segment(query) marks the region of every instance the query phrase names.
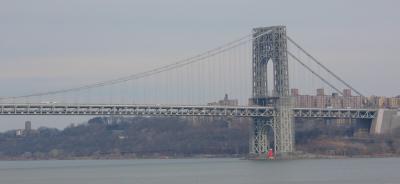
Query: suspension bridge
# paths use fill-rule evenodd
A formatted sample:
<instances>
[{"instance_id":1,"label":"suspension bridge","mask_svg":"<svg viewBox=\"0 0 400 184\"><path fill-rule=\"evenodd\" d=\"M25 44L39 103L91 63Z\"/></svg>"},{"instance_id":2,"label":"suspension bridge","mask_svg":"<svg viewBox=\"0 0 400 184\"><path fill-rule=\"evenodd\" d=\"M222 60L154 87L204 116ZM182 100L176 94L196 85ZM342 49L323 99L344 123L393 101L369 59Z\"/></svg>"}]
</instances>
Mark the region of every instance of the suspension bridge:
<instances>
[{"instance_id":1,"label":"suspension bridge","mask_svg":"<svg viewBox=\"0 0 400 184\"><path fill-rule=\"evenodd\" d=\"M363 94L339 76L287 35L285 26L267 27L255 28L251 34L202 53L170 64L128 76L81 86L21 95L13 95L0 98L0 115L9 116L34 115L111 116L200 116L243 117L252 119L250 154L262 154L272 147L278 155L285 155L294 152L294 118L352 119L359 119L369 121L376 121L378 112ZM333 94L344 95L341 89L345 88L354 91L360 99L358 107L335 106L328 103L323 107L303 107L294 105L294 98L290 93L291 88L299 89L306 94L317 88L324 89ZM210 103L218 101L223 94L228 94L237 103L227 104Z\"/></svg>"}]
</instances>

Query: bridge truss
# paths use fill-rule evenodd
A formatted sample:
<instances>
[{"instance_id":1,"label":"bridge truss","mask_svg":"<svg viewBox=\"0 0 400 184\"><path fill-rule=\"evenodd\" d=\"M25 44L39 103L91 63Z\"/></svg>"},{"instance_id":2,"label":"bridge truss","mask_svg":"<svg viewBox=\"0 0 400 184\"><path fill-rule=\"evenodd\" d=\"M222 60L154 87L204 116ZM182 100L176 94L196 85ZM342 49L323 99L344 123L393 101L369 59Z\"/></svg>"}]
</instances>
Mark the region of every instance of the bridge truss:
<instances>
[{"instance_id":1,"label":"bridge truss","mask_svg":"<svg viewBox=\"0 0 400 184\"><path fill-rule=\"evenodd\" d=\"M279 116L273 107L241 106L205 106L155 105L133 105L119 104L115 105L105 104L0 104L0 115L78 115L97 116L101 115L108 116L186 116L225 116L236 117L259 118L271 118ZM357 119L372 119L376 117L376 110L372 109L337 109L315 108L295 108L291 109L294 118L321 118L344 119L348 118Z\"/></svg>"}]
</instances>

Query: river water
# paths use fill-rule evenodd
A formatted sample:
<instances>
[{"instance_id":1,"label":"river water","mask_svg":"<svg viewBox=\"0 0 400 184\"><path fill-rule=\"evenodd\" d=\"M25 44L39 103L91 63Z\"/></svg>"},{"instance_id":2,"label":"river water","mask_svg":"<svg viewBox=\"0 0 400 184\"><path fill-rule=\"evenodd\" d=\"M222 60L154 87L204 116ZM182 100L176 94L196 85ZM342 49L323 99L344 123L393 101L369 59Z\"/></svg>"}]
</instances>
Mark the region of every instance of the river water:
<instances>
[{"instance_id":1,"label":"river water","mask_svg":"<svg viewBox=\"0 0 400 184\"><path fill-rule=\"evenodd\" d=\"M90 160L68 161L0 161L0 184L114 184L269 184L290 184L294 183L299 184L400 184L400 158L360 158L358 159L320 160L263 161L253 161L234 159L196 159L144 160Z\"/></svg>"}]
</instances>

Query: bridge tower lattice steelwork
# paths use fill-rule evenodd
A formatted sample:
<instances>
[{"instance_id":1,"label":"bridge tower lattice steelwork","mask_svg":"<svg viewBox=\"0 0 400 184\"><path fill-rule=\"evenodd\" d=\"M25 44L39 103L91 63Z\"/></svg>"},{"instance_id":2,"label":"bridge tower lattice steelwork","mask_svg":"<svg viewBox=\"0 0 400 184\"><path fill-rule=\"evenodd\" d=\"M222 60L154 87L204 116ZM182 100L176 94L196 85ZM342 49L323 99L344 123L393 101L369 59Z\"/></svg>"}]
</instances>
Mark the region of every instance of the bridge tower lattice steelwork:
<instances>
[{"instance_id":1,"label":"bridge tower lattice steelwork","mask_svg":"<svg viewBox=\"0 0 400 184\"><path fill-rule=\"evenodd\" d=\"M276 153L282 155L290 153L294 151L294 134L292 105L292 101L289 92L289 79L288 60L287 49L286 26L274 26L272 27L263 27L253 29L253 56L252 60L253 80L252 97L251 101L252 105L265 106L272 106L275 110L275 114L273 118L254 118L250 138L250 153L259 155L267 151L270 144L267 139L266 130L268 126L273 129L273 147ZM273 62L273 89L271 89L272 93L268 93L268 83L267 66L268 62Z\"/></svg>"}]
</instances>

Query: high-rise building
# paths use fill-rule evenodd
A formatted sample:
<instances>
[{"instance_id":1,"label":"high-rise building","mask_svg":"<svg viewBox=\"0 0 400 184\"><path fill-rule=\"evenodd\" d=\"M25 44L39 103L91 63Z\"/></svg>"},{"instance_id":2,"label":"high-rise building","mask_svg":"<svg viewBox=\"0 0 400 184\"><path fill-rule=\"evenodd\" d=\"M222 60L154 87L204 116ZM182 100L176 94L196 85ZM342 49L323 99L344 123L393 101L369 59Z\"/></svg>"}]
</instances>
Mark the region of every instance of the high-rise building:
<instances>
[{"instance_id":1,"label":"high-rise building","mask_svg":"<svg viewBox=\"0 0 400 184\"><path fill-rule=\"evenodd\" d=\"M351 89L344 89L343 92L343 96L347 97L351 97L352 96L351 93Z\"/></svg>"},{"instance_id":2,"label":"high-rise building","mask_svg":"<svg viewBox=\"0 0 400 184\"><path fill-rule=\"evenodd\" d=\"M328 106L327 104L328 100L327 101L328 97L324 95L319 95L315 97L314 98L314 107L319 108L324 108Z\"/></svg>"},{"instance_id":3,"label":"high-rise building","mask_svg":"<svg viewBox=\"0 0 400 184\"><path fill-rule=\"evenodd\" d=\"M324 95L324 89L321 88L316 90L318 95L312 95L298 94L298 89L291 89L291 94L294 100L294 106L301 108L347 108L351 109L364 108L368 108L368 101L372 103L372 104L376 104L377 108L386 108L395 109L400 108L400 97L389 97L369 96L371 97L353 96L351 94L351 89L343 89L343 97L337 93L332 93L332 95Z\"/></svg>"},{"instance_id":4,"label":"high-rise building","mask_svg":"<svg viewBox=\"0 0 400 184\"><path fill-rule=\"evenodd\" d=\"M218 102L214 102L208 103L208 105L219 106L238 106L238 104L239 104L237 99L230 99L228 98L228 94L225 94L225 96L223 100L219 100Z\"/></svg>"},{"instance_id":5,"label":"high-rise building","mask_svg":"<svg viewBox=\"0 0 400 184\"><path fill-rule=\"evenodd\" d=\"M25 124L25 132L30 132L31 130L31 121L26 121Z\"/></svg>"}]
</instances>

